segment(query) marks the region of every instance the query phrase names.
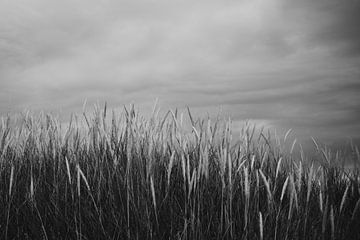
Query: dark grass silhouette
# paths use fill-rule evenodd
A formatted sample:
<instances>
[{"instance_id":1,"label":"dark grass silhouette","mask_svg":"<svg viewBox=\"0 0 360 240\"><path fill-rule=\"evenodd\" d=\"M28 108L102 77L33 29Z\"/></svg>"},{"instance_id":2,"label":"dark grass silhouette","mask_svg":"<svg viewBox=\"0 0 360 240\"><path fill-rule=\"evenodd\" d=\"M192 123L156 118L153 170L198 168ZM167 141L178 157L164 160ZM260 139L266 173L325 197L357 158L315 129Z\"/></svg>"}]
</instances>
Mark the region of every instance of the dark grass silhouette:
<instances>
[{"instance_id":1,"label":"dark grass silhouette","mask_svg":"<svg viewBox=\"0 0 360 240\"><path fill-rule=\"evenodd\" d=\"M249 125L245 125L240 135L232 134L230 121L218 121L213 123L208 119L193 119L189 110L184 123L179 113L170 111L164 116L159 117L156 110L149 119L142 118L131 106L118 116L114 112L108 118L106 109L97 108L90 119L84 112L82 120L74 116L68 126L63 126L54 118L48 115L34 116L30 115L22 116L15 125L10 118L4 119L0 126L0 239L360 239L360 179L357 165L360 160L359 151L354 145L353 150L356 158L352 168L346 170L341 164L341 155L331 154L330 150L315 144L319 157L314 161L305 160L306 153L294 154L294 147L287 151L284 146L288 136L283 139L275 139L261 131L257 132Z\"/></svg>"}]
</instances>

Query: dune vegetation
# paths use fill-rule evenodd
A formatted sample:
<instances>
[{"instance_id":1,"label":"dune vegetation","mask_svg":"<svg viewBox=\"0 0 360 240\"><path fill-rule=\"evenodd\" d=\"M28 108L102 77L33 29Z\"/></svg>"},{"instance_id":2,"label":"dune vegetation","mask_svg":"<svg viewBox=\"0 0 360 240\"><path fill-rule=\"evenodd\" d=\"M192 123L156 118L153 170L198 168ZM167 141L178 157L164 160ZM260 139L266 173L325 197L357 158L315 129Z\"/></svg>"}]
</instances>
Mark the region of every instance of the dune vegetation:
<instances>
[{"instance_id":1,"label":"dune vegetation","mask_svg":"<svg viewBox=\"0 0 360 240\"><path fill-rule=\"evenodd\" d=\"M236 135L231 126L231 120L195 119L190 112L169 111L162 116L155 107L152 116L144 118L131 106L118 113L109 111L105 108L96 107L93 114L73 115L69 124L63 124L56 118L46 114L26 114L4 118L0 124L0 239L234 239L360 239L360 176L359 172L360 156L357 146L352 146L354 161L351 168L345 168L341 156L314 141L314 147L318 154L316 159L310 158L290 137L290 132L280 139L247 123Z\"/></svg>"}]
</instances>

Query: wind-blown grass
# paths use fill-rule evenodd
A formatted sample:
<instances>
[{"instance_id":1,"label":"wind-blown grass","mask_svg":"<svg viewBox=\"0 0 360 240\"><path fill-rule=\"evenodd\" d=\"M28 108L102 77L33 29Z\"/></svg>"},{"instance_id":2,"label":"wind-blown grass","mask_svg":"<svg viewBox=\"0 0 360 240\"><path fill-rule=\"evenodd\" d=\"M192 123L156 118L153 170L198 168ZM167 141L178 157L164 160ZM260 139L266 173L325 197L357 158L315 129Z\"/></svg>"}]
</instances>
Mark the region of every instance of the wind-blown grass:
<instances>
[{"instance_id":1,"label":"wind-blown grass","mask_svg":"<svg viewBox=\"0 0 360 240\"><path fill-rule=\"evenodd\" d=\"M356 161L353 168L345 170L339 163L342 158L316 143L319 159L308 160L305 153L295 154L294 145L287 152L284 143L290 132L282 139L271 139L272 136L247 125L236 135L232 132L230 120L213 122L209 119L194 119L189 111L186 115L170 111L161 117L156 110L149 119L142 118L132 107L119 115L113 112L110 118L105 109L96 108L92 117L83 114L85 125L75 116L65 128L56 118L46 115L35 117L31 115L23 116L14 123L14 119L6 118L0 124L0 239L309 239L360 239L360 177L357 165L360 160L359 150L353 146Z\"/></svg>"}]
</instances>

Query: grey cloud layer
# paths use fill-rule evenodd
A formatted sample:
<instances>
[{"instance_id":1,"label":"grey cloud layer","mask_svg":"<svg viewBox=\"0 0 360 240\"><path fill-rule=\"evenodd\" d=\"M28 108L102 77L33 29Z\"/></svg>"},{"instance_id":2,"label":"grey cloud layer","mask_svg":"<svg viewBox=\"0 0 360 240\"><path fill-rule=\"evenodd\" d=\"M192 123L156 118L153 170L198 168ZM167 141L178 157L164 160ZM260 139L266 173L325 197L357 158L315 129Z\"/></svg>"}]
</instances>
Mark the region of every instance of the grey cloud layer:
<instances>
[{"instance_id":1,"label":"grey cloud layer","mask_svg":"<svg viewBox=\"0 0 360 240\"><path fill-rule=\"evenodd\" d=\"M352 56L355 57L359 56L360 52L360 27L359 29L360 17L359 13L360 5L360 1L354 0L345 0L341 1L333 0L305 0L301 1L291 0L283 0L283 4L284 10L288 16L292 18L296 26L302 29L305 27L307 31L307 35L304 36L307 44L313 47L328 47L336 54L348 57ZM305 26L311 26L308 28Z\"/></svg>"},{"instance_id":2,"label":"grey cloud layer","mask_svg":"<svg viewBox=\"0 0 360 240\"><path fill-rule=\"evenodd\" d=\"M165 107L180 107L188 105L198 109L217 109L220 104L237 119L246 118L261 120L278 127L298 129L300 133L313 133L321 135L326 128L328 137L351 135L358 136L360 131L359 96L360 32L359 1L311 0L298 1L294 0L188 1L142 0L138 1L65 1L1 1L0 9L0 113L27 108L66 109L72 111L80 108L84 99L107 101L116 105L133 101L139 104L146 104L158 97Z\"/></svg>"}]
</instances>

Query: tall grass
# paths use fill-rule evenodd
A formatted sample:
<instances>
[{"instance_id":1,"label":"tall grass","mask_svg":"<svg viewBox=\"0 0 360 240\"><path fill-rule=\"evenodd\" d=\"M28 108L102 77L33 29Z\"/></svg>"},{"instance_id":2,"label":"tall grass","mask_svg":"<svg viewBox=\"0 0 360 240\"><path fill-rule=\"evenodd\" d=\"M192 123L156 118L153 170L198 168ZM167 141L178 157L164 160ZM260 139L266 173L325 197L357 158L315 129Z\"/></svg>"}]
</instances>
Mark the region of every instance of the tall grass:
<instances>
[{"instance_id":1,"label":"tall grass","mask_svg":"<svg viewBox=\"0 0 360 240\"><path fill-rule=\"evenodd\" d=\"M35 116L28 114L16 119L8 117L0 123L0 239L311 239L360 239L360 177L357 165L360 160L359 150L354 146L353 150L356 157L353 169L345 169L340 163L342 158L314 141L319 155L318 159L307 159L306 153L295 154L295 140L289 152L284 146L289 137L290 130L283 139L275 139L271 134L256 130L249 125L245 125L239 134L232 131L231 120L213 121L209 119L194 119L190 112L184 113L170 111L161 117L155 109L151 117L143 118L132 106L118 115L114 111L110 117L106 109L95 108L92 117L84 113L81 118L73 116L67 126L61 125L57 119L49 115Z\"/></svg>"}]
</instances>

